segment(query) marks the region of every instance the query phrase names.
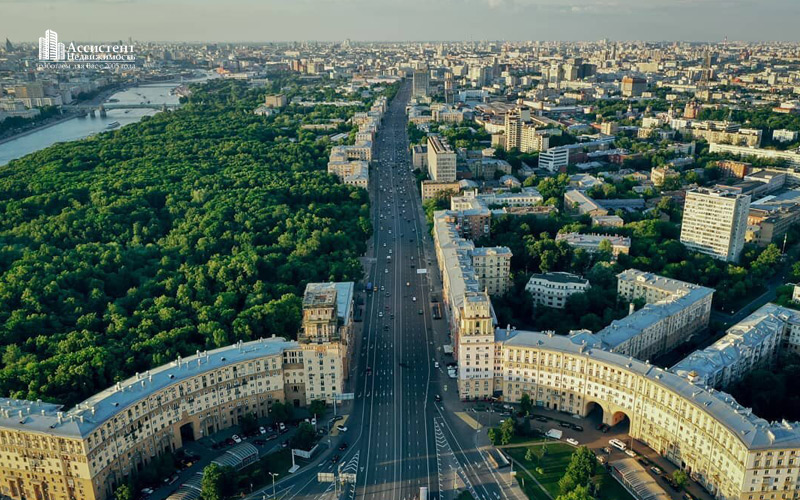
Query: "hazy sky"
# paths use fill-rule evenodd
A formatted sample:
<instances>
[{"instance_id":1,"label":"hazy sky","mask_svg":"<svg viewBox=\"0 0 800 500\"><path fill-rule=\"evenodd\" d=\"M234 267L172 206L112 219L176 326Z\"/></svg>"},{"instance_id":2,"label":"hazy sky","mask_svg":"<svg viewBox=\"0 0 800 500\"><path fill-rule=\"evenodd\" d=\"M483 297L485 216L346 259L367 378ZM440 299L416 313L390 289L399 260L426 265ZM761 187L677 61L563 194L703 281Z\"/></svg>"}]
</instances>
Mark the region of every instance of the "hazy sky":
<instances>
[{"instance_id":1,"label":"hazy sky","mask_svg":"<svg viewBox=\"0 0 800 500\"><path fill-rule=\"evenodd\" d=\"M545 40L595 40L603 38L614 40L721 40L726 36L731 40L800 40L800 0L213 0L0 0L0 39L7 37L14 41L36 41L47 28L55 30L63 41L110 41L132 37L139 40L217 41L344 40Z\"/></svg>"}]
</instances>

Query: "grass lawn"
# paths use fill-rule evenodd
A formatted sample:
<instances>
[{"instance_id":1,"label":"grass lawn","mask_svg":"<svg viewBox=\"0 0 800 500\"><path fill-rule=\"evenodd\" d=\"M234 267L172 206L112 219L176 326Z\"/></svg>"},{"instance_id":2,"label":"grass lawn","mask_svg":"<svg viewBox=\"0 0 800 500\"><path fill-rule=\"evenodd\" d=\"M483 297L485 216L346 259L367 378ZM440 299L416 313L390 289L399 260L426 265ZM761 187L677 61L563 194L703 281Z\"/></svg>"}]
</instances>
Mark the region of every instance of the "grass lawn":
<instances>
[{"instance_id":1,"label":"grass lawn","mask_svg":"<svg viewBox=\"0 0 800 500\"><path fill-rule=\"evenodd\" d=\"M529 447L521 447L507 448L503 451L520 463L524 465L528 470L555 499L560 493L558 483L565 471L575 448L565 443L552 442L547 445L547 455L540 459L538 463L525 461L525 456L528 448L532 448L535 454L541 456L542 450L542 445L537 443ZM633 500L624 488L615 480L598 464L597 473L593 478L594 483L600 486L599 498L606 500ZM524 472L518 471L517 478L529 499L536 500L548 500L547 496ZM542 474L537 473L536 468L542 468Z\"/></svg>"}]
</instances>

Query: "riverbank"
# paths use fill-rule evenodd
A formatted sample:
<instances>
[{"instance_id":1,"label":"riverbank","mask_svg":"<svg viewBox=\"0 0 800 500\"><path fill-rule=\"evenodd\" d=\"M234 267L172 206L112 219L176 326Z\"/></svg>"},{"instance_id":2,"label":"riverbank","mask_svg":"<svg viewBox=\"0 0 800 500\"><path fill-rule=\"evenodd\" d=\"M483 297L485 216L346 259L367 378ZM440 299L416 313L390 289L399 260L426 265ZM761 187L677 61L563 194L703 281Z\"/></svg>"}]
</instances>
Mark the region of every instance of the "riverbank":
<instances>
[{"instance_id":1,"label":"riverbank","mask_svg":"<svg viewBox=\"0 0 800 500\"><path fill-rule=\"evenodd\" d=\"M77 118L80 115L75 113L68 113L67 115L41 124L12 135L8 137L0 139L0 145L32 134L67 121Z\"/></svg>"}]
</instances>

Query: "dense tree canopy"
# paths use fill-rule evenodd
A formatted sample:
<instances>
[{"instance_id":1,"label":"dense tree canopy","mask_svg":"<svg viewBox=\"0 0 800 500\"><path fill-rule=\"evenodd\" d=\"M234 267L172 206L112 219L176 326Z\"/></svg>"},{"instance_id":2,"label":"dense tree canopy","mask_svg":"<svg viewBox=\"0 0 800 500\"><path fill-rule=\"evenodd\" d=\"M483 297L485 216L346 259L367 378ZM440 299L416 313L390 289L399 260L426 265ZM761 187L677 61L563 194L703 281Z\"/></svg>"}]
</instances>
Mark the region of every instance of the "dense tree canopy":
<instances>
[{"instance_id":1,"label":"dense tree canopy","mask_svg":"<svg viewBox=\"0 0 800 500\"><path fill-rule=\"evenodd\" d=\"M299 327L302 289L308 281L351 280L361 277L359 259L371 230L367 192L340 184L325 171L330 142L297 132L304 115L293 115L290 110L269 118L252 114L267 92L286 91L287 79L276 79L271 89L250 89L240 82L216 81L197 88L185 107L86 140L56 145L0 167L0 395L74 403L124 377L197 350L274 335L293 337Z\"/></svg>"}]
</instances>

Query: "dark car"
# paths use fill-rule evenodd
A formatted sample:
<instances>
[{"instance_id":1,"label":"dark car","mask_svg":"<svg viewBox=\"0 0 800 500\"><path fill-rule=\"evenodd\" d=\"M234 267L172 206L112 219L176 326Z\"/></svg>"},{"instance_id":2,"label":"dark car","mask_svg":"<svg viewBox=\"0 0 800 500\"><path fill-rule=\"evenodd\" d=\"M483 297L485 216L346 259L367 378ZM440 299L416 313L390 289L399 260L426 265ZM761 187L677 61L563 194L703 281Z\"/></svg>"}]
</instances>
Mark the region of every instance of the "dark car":
<instances>
[{"instance_id":1,"label":"dark car","mask_svg":"<svg viewBox=\"0 0 800 500\"><path fill-rule=\"evenodd\" d=\"M338 455L334 455L331 459L331 462L334 464L338 463L341 457L337 454Z\"/></svg>"},{"instance_id":2,"label":"dark car","mask_svg":"<svg viewBox=\"0 0 800 500\"><path fill-rule=\"evenodd\" d=\"M256 439L253 441L255 445L262 446L266 444L266 441L262 439Z\"/></svg>"},{"instance_id":3,"label":"dark car","mask_svg":"<svg viewBox=\"0 0 800 500\"><path fill-rule=\"evenodd\" d=\"M435 396L435 401L440 402L441 402L442 398L441 399L441 395L437 394Z\"/></svg>"},{"instance_id":4,"label":"dark car","mask_svg":"<svg viewBox=\"0 0 800 500\"><path fill-rule=\"evenodd\" d=\"M570 423L566 422L559 422L559 426L565 428L570 428L572 427Z\"/></svg>"},{"instance_id":5,"label":"dark car","mask_svg":"<svg viewBox=\"0 0 800 500\"><path fill-rule=\"evenodd\" d=\"M540 422L548 422L548 418L543 416L537 416L533 418Z\"/></svg>"},{"instance_id":6,"label":"dark car","mask_svg":"<svg viewBox=\"0 0 800 500\"><path fill-rule=\"evenodd\" d=\"M342 451L346 450L348 447L348 443L344 442L339 446L339 450Z\"/></svg>"},{"instance_id":7,"label":"dark car","mask_svg":"<svg viewBox=\"0 0 800 500\"><path fill-rule=\"evenodd\" d=\"M271 434L267 436L266 439L268 441L274 440L278 438L278 434Z\"/></svg>"},{"instance_id":8,"label":"dark car","mask_svg":"<svg viewBox=\"0 0 800 500\"><path fill-rule=\"evenodd\" d=\"M582 432L583 431L583 427L579 425L575 424L572 424L572 428L576 431Z\"/></svg>"}]
</instances>

